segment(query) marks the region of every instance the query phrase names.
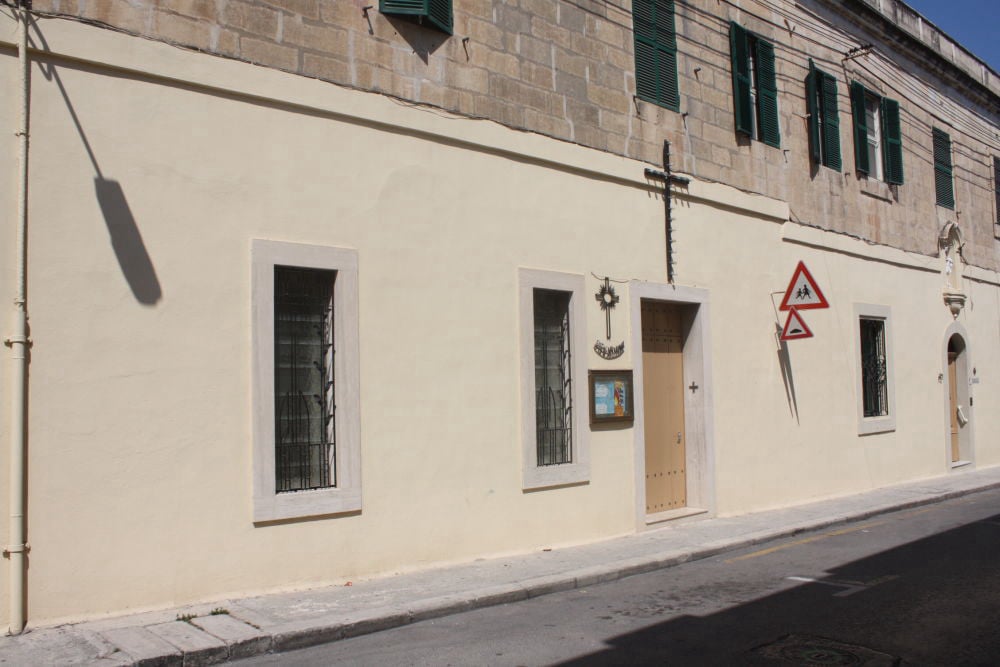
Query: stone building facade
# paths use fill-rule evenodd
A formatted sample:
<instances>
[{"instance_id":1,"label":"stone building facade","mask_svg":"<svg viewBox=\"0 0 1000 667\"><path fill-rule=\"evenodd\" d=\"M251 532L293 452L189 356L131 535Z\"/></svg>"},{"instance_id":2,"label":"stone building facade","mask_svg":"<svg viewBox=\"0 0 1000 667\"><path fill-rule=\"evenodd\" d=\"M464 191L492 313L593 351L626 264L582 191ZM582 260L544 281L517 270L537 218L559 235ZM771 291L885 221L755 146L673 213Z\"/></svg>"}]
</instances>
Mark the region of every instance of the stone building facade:
<instances>
[{"instance_id":1,"label":"stone building facade","mask_svg":"<svg viewBox=\"0 0 1000 667\"><path fill-rule=\"evenodd\" d=\"M584 542L654 528L681 517L733 515L1000 463L1000 242L998 236L1000 77L899 0L452 0L434 24L370 0L32 0L26 49L20 49L15 9L0 11L0 84L13 93L0 110L12 178L0 179L1 246L25 250L0 264L0 294L13 294L30 327L2 362L0 437L0 478L18 480L0 499L14 542L0 586L10 629L255 593L338 583L405 569ZM318 415L298 434L294 414ZM301 371L309 387L288 389Z\"/></svg>"}]
</instances>

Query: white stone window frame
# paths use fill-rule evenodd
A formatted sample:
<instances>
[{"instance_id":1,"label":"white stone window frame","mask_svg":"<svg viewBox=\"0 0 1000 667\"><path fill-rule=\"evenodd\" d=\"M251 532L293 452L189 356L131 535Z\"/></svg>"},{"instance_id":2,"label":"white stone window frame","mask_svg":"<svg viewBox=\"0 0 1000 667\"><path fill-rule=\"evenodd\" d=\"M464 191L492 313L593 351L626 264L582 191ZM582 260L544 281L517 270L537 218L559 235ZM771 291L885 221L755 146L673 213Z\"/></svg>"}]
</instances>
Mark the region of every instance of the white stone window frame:
<instances>
[{"instance_id":1,"label":"white stone window frame","mask_svg":"<svg viewBox=\"0 0 1000 667\"><path fill-rule=\"evenodd\" d=\"M519 294L519 328L521 395L522 487L526 491L569 485L589 483L590 477L589 427L586 316L586 287L584 275L522 268L518 272ZM570 293L569 313L570 325L570 365L573 407L572 426L572 454L570 463L539 466L537 462L534 349L534 289L556 290Z\"/></svg>"},{"instance_id":2,"label":"white stone window frame","mask_svg":"<svg viewBox=\"0 0 1000 667\"><path fill-rule=\"evenodd\" d=\"M253 521L257 523L361 511L362 506L360 448L358 295L358 255L357 250L259 239L253 239L251 246L252 365ZM277 493L275 473L274 374L274 276L276 266L330 270L336 272L334 287L334 378L336 465L336 486L322 489Z\"/></svg>"},{"instance_id":3,"label":"white stone window frame","mask_svg":"<svg viewBox=\"0 0 1000 667\"><path fill-rule=\"evenodd\" d=\"M896 431L896 412L894 374L895 369L891 311L889 306L861 303L854 303L853 333L857 374L856 381L856 400L859 436ZM885 341L886 369L886 388L888 408L888 415L864 417L862 346L860 334L860 326L863 319L882 321Z\"/></svg>"}]
</instances>

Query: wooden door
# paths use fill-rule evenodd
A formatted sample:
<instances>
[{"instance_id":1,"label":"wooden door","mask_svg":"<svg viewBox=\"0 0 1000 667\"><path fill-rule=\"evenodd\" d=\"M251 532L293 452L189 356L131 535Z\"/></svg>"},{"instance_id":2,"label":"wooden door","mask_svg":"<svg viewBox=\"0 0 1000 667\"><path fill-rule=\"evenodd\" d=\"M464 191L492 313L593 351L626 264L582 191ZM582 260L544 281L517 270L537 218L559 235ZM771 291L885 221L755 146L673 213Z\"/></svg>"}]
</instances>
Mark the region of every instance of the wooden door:
<instances>
[{"instance_id":1,"label":"wooden door","mask_svg":"<svg viewBox=\"0 0 1000 667\"><path fill-rule=\"evenodd\" d=\"M957 353L949 352L948 357L949 398L951 457L952 462L956 462L960 460L960 425L958 419L958 404L957 369Z\"/></svg>"},{"instance_id":2,"label":"wooden door","mask_svg":"<svg viewBox=\"0 0 1000 667\"><path fill-rule=\"evenodd\" d=\"M686 460L684 415L682 333L682 312L679 306L663 302L643 301L641 306L644 410L646 513L651 514L686 507Z\"/></svg>"}]
</instances>

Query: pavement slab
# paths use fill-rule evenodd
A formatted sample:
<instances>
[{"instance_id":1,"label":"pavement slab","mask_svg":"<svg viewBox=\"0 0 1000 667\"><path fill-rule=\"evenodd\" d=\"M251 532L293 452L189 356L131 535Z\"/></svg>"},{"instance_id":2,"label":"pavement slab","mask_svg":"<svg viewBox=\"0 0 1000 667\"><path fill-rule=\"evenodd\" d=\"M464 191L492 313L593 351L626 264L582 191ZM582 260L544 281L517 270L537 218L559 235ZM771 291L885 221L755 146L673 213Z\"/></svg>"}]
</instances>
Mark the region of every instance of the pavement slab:
<instances>
[{"instance_id":1,"label":"pavement slab","mask_svg":"<svg viewBox=\"0 0 1000 667\"><path fill-rule=\"evenodd\" d=\"M183 667L183 654L179 649L145 627L127 627L108 630L101 633L106 640L132 659L132 663L138 667Z\"/></svg>"},{"instance_id":2,"label":"pavement slab","mask_svg":"<svg viewBox=\"0 0 1000 667\"><path fill-rule=\"evenodd\" d=\"M71 627L57 627L30 631L17 636L3 638L0 648L0 665L22 666L27 665L105 665L109 667L133 664L133 660L128 656L121 653L114 646L95 635L77 631Z\"/></svg>"},{"instance_id":3,"label":"pavement slab","mask_svg":"<svg viewBox=\"0 0 1000 667\"><path fill-rule=\"evenodd\" d=\"M183 663L185 667L197 667L225 662L228 658L228 648L225 642L205 632L198 627L188 622L178 620L146 627L149 631L165 640L180 650L183 655Z\"/></svg>"},{"instance_id":4,"label":"pavement slab","mask_svg":"<svg viewBox=\"0 0 1000 667\"><path fill-rule=\"evenodd\" d=\"M212 614L192 619L191 623L223 642L228 648L229 659L236 659L256 655L267 652L271 647L271 636L256 628L235 618L229 614Z\"/></svg>"}]
</instances>

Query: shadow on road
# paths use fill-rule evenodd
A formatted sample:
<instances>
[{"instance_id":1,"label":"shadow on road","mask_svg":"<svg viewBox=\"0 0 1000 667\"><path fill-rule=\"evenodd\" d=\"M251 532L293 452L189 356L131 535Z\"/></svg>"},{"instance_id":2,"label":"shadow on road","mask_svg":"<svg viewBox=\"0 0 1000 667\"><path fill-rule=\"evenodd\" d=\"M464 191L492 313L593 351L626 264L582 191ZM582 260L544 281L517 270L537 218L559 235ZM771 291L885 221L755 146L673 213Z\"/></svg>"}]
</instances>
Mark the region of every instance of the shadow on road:
<instances>
[{"instance_id":1,"label":"shadow on road","mask_svg":"<svg viewBox=\"0 0 1000 667\"><path fill-rule=\"evenodd\" d=\"M707 616L683 616L610 639L608 649L560 663L577 667L597 665L850 665L1000 665L1000 514L840 566L818 581L801 578L802 585Z\"/></svg>"}]
</instances>

